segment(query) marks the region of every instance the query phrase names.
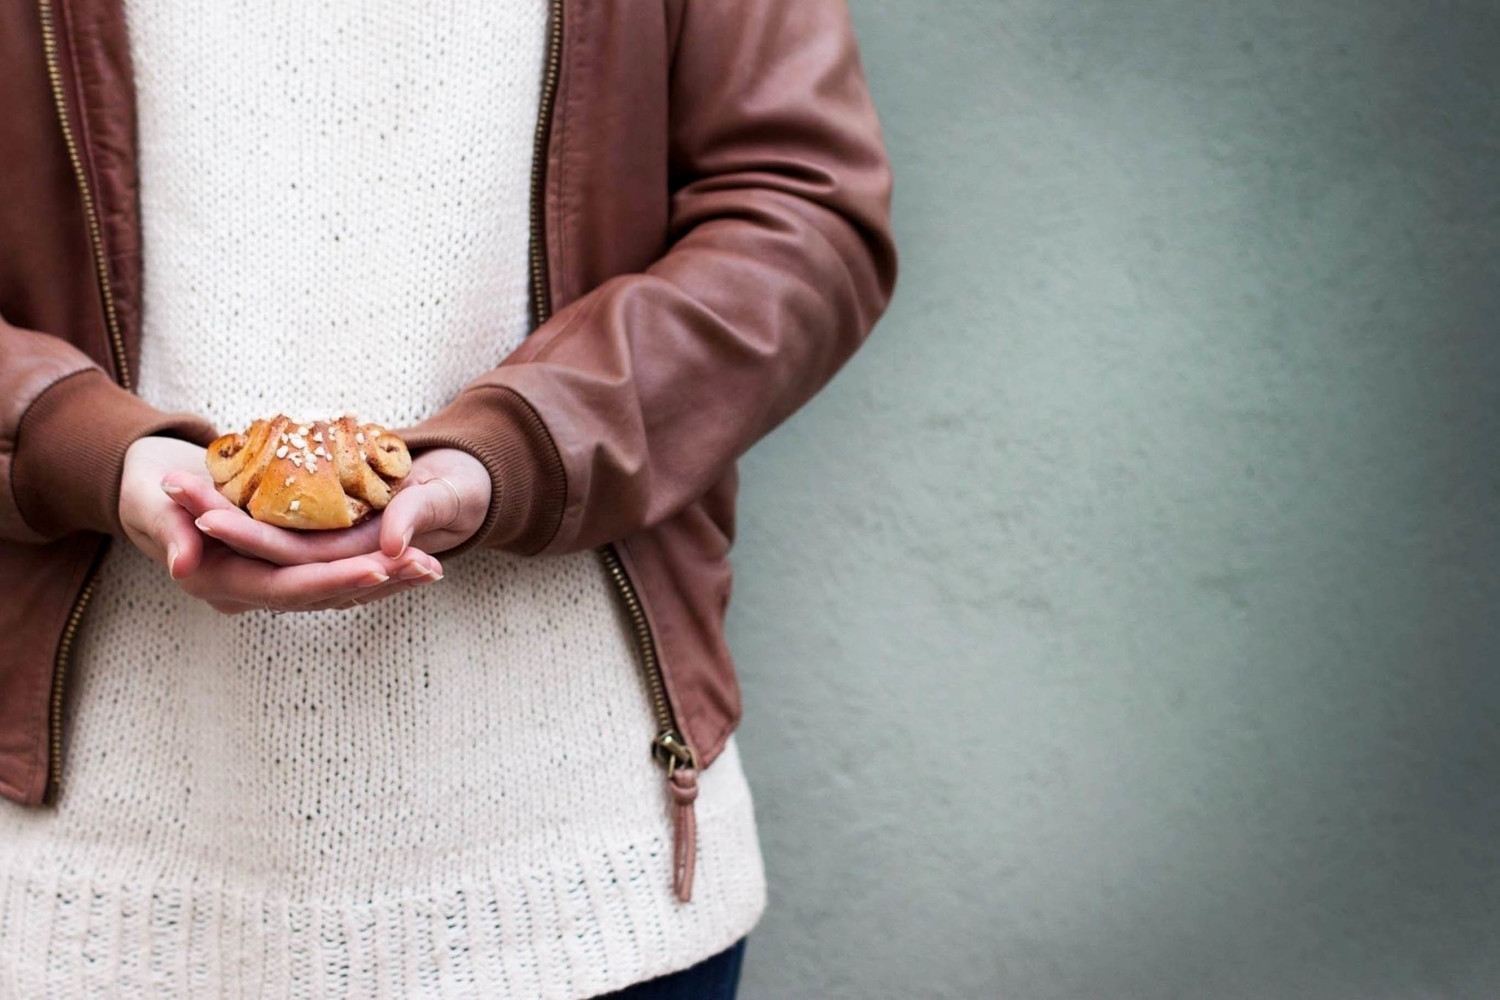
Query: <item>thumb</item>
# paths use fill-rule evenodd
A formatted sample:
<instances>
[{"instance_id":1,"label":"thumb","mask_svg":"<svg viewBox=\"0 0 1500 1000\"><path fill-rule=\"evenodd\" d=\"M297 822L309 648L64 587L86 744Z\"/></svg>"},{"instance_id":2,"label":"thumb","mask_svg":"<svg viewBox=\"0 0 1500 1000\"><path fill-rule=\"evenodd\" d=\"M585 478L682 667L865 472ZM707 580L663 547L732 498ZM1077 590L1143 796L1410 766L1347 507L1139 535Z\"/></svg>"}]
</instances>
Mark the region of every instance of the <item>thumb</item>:
<instances>
[{"instance_id":1,"label":"thumb","mask_svg":"<svg viewBox=\"0 0 1500 1000\"><path fill-rule=\"evenodd\" d=\"M194 519L211 510L235 510L236 506L219 492L207 477L181 470L172 470L165 474L161 483L162 489L180 507L188 511Z\"/></svg>"},{"instance_id":2,"label":"thumb","mask_svg":"<svg viewBox=\"0 0 1500 1000\"><path fill-rule=\"evenodd\" d=\"M392 558L400 557L415 536L445 527L456 519L458 511L458 501L454 491L436 477L400 490L393 496L383 513L380 536L381 552Z\"/></svg>"},{"instance_id":3,"label":"thumb","mask_svg":"<svg viewBox=\"0 0 1500 1000\"><path fill-rule=\"evenodd\" d=\"M194 573L201 563L203 550L203 537L194 524L192 517L187 511L171 502L162 506L160 514L153 520L151 538L159 547L172 579L181 579Z\"/></svg>"}]
</instances>

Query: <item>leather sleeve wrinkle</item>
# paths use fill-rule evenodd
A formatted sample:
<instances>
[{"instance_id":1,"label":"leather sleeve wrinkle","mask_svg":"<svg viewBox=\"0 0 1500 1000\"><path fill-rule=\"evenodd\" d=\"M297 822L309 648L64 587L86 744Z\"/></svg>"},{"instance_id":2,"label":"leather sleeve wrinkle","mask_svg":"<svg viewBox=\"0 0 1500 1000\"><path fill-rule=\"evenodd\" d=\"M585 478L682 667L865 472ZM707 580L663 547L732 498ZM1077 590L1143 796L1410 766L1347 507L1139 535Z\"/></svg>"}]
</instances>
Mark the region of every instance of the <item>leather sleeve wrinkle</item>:
<instances>
[{"instance_id":1,"label":"leather sleeve wrinkle","mask_svg":"<svg viewBox=\"0 0 1500 1000\"><path fill-rule=\"evenodd\" d=\"M685 6L673 72L671 174L680 185L670 199L669 248L643 272L608 279L557 313L497 368L477 381L510 387L531 405L551 434L567 471L568 497L561 524L543 553L562 553L615 541L669 517L711 489L749 447L798 409L834 375L873 327L894 288L895 254L889 227L890 174L842 2L770 0L758 3Z\"/></svg>"},{"instance_id":2,"label":"leather sleeve wrinkle","mask_svg":"<svg viewBox=\"0 0 1500 1000\"><path fill-rule=\"evenodd\" d=\"M217 433L207 421L189 413L165 413L124 389L82 351L58 337L0 323L0 438L8 447L4 486L0 491L0 538L31 543L54 540L79 531L120 535L117 506L120 472L126 448L142 435L164 434L206 445Z\"/></svg>"},{"instance_id":3,"label":"leather sleeve wrinkle","mask_svg":"<svg viewBox=\"0 0 1500 1000\"><path fill-rule=\"evenodd\" d=\"M37 529L22 512L15 481L21 428L36 402L48 391L65 380L96 368L83 353L59 338L13 326L0 316L0 471L3 475L3 486L0 490L0 539L30 543L46 541L45 534Z\"/></svg>"}]
</instances>

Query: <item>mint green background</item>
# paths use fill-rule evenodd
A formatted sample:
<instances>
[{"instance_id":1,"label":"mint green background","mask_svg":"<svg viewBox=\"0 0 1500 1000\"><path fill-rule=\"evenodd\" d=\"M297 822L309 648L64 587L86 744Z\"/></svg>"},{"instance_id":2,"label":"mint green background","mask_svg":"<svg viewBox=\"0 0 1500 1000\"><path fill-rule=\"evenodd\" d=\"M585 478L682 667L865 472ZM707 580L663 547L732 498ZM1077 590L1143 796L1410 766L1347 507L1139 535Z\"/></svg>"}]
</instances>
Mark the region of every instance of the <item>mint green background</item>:
<instances>
[{"instance_id":1,"label":"mint green background","mask_svg":"<svg viewBox=\"0 0 1500 1000\"><path fill-rule=\"evenodd\" d=\"M741 663L748 714L739 739L757 799L773 905L750 942L742 998L776 998L1399 998L1500 996L1500 162L1500 3L1439 0L852 0L897 176L896 220L904 268L895 304L869 343L829 389L747 458L730 641Z\"/></svg>"}]
</instances>

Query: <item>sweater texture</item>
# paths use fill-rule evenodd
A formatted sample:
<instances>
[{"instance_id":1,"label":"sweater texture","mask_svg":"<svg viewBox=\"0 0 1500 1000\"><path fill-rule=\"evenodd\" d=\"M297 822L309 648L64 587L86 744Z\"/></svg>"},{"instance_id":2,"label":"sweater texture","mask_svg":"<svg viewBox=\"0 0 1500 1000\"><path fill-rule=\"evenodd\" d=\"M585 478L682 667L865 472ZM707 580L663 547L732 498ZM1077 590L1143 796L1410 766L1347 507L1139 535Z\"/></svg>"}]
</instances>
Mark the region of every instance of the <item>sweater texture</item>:
<instances>
[{"instance_id":1,"label":"sweater texture","mask_svg":"<svg viewBox=\"0 0 1500 1000\"><path fill-rule=\"evenodd\" d=\"M626 619L595 553L529 559L476 549L445 564L445 580L350 612L224 617L179 591L160 567L121 542L102 567L71 658L62 793L56 809L30 810L0 801L0 997L590 997L693 964L751 931L766 902L751 798L733 740L700 781L697 870L692 903L672 897L670 821L664 775L648 752L656 724ZM443 3L126 0L139 101L145 282L140 394L158 408L201 412L226 430L282 410L305 420L346 411L393 427L422 420L526 336L529 177L546 27L545 1Z\"/></svg>"}]
</instances>

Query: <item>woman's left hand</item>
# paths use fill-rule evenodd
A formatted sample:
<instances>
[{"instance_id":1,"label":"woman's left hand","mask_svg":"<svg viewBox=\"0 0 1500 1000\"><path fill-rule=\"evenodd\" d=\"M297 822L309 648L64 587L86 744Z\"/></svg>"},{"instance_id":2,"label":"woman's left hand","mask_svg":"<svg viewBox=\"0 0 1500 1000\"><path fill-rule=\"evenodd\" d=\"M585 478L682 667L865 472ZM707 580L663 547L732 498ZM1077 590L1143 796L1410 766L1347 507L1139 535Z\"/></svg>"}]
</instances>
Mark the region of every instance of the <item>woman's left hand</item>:
<instances>
[{"instance_id":1,"label":"woman's left hand","mask_svg":"<svg viewBox=\"0 0 1500 1000\"><path fill-rule=\"evenodd\" d=\"M400 555L409 544L425 552L438 553L465 543L486 521L492 498L492 482L488 471L478 459L460 449L440 448L420 453L414 457L412 471L380 517L379 541L381 550L391 558Z\"/></svg>"},{"instance_id":2,"label":"woman's left hand","mask_svg":"<svg viewBox=\"0 0 1500 1000\"><path fill-rule=\"evenodd\" d=\"M240 554L284 566L329 562L379 551L394 559L409 546L434 555L467 541L485 521L491 500L492 486L488 471L475 457L460 449L438 448L414 455L412 469L383 512L360 525L344 530L297 532L256 521L219 494L204 478L173 472L164 481L182 489L172 498L193 516L200 531Z\"/></svg>"}]
</instances>

